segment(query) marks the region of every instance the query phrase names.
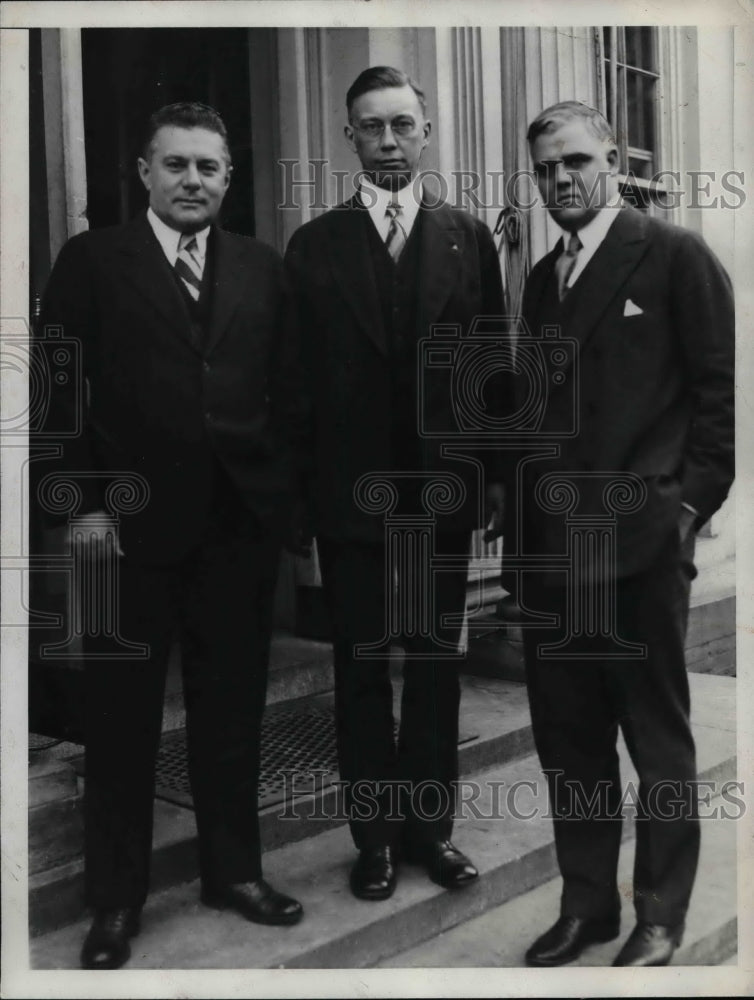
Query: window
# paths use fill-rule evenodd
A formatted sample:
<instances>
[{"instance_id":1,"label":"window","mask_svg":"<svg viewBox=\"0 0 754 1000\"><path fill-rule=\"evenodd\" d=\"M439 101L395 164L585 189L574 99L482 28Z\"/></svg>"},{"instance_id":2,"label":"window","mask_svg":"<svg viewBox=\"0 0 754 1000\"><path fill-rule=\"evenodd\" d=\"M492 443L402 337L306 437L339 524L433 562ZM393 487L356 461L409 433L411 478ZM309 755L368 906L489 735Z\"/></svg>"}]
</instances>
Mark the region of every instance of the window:
<instances>
[{"instance_id":1,"label":"window","mask_svg":"<svg viewBox=\"0 0 754 1000\"><path fill-rule=\"evenodd\" d=\"M640 208L647 208L649 181L660 170L658 113L659 91L659 66L657 29L650 27L631 27L619 26L596 29L599 58L602 109L615 130L619 151L621 168L624 172L623 194Z\"/></svg>"}]
</instances>

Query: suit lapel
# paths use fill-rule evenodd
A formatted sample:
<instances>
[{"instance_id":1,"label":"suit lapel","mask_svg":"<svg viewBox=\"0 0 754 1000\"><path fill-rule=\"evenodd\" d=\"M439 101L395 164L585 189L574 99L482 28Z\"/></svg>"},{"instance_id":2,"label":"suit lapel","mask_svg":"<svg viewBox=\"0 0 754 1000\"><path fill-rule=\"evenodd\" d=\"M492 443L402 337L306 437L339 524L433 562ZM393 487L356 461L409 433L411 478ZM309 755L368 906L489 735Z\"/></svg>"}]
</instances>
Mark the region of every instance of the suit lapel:
<instances>
[{"instance_id":1,"label":"suit lapel","mask_svg":"<svg viewBox=\"0 0 754 1000\"><path fill-rule=\"evenodd\" d=\"M243 266L243 247L222 230L215 227L210 235L213 241L213 279L211 312L206 347L207 354L215 347L226 331L248 284L249 276Z\"/></svg>"},{"instance_id":2,"label":"suit lapel","mask_svg":"<svg viewBox=\"0 0 754 1000\"><path fill-rule=\"evenodd\" d=\"M463 231L455 225L452 211L446 204L431 209L422 207L422 238L419 283L419 297L417 313L419 336L425 336L429 326L437 320L459 275L465 242Z\"/></svg>"},{"instance_id":3,"label":"suit lapel","mask_svg":"<svg viewBox=\"0 0 754 1000\"><path fill-rule=\"evenodd\" d=\"M569 334L578 340L582 348L589 340L604 313L638 263L647 248L646 235L647 219L635 209L626 208L620 211L599 248L583 273L584 287L579 290L579 299L569 325Z\"/></svg>"},{"instance_id":4,"label":"suit lapel","mask_svg":"<svg viewBox=\"0 0 754 1000\"><path fill-rule=\"evenodd\" d=\"M358 197L354 197L330 213L329 252L332 268L344 296L351 306L362 328L382 354L387 354L387 343L376 282L372 266L366 226L371 224L367 212Z\"/></svg>"},{"instance_id":5,"label":"suit lapel","mask_svg":"<svg viewBox=\"0 0 754 1000\"><path fill-rule=\"evenodd\" d=\"M156 237L144 213L123 229L118 248L123 257L122 275L156 310L171 329L185 342L191 344L189 333L191 326L188 308L171 273L169 264Z\"/></svg>"},{"instance_id":6,"label":"suit lapel","mask_svg":"<svg viewBox=\"0 0 754 1000\"><path fill-rule=\"evenodd\" d=\"M523 317L527 324L527 328L523 333L527 336L537 334L540 327L541 304L543 300L546 286L550 279L555 262L562 251L563 243L561 238L551 252L544 257L530 273L525 287L522 307Z\"/></svg>"}]
</instances>

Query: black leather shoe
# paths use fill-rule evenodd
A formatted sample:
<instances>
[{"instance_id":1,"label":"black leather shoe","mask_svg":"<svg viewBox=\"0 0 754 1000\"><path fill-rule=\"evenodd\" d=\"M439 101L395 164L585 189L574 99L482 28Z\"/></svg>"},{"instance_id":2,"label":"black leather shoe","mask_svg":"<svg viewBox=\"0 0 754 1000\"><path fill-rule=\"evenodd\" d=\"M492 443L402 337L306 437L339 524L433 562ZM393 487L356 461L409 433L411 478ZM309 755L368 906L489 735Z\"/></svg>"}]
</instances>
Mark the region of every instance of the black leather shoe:
<instances>
[{"instance_id":1,"label":"black leather shoe","mask_svg":"<svg viewBox=\"0 0 754 1000\"><path fill-rule=\"evenodd\" d=\"M448 840L432 841L419 845L405 844L405 860L424 866L427 870L431 880L445 888L458 888L468 884L478 877L478 871L471 861Z\"/></svg>"},{"instance_id":2,"label":"black leather shoe","mask_svg":"<svg viewBox=\"0 0 754 1000\"><path fill-rule=\"evenodd\" d=\"M303 908L298 901L273 889L267 882L260 878L256 881L232 884L222 887L202 887L201 901L206 905L216 909L234 909L248 920L258 923L272 925L291 925L296 923L302 918Z\"/></svg>"},{"instance_id":3,"label":"black leather shoe","mask_svg":"<svg viewBox=\"0 0 754 1000\"><path fill-rule=\"evenodd\" d=\"M371 900L383 900L388 898L393 894L396 884L396 870L393 849L388 845L378 847L361 849L357 860L350 873L350 884L353 894L360 899Z\"/></svg>"},{"instance_id":4,"label":"black leather shoe","mask_svg":"<svg viewBox=\"0 0 754 1000\"><path fill-rule=\"evenodd\" d=\"M676 949L681 944L684 928L683 924L672 926L659 925L645 922L638 922L613 963L613 966L665 966L669 964Z\"/></svg>"},{"instance_id":5,"label":"black leather shoe","mask_svg":"<svg viewBox=\"0 0 754 1000\"><path fill-rule=\"evenodd\" d=\"M129 939L139 934L140 924L140 908L129 907L107 910L97 910L91 927L85 940L81 954L81 965L84 970L106 970L117 969L124 965L130 957Z\"/></svg>"},{"instance_id":6,"label":"black leather shoe","mask_svg":"<svg viewBox=\"0 0 754 1000\"><path fill-rule=\"evenodd\" d=\"M563 965L576 959L587 946L593 943L610 941L619 935L620 927L620 916L603 919L588 919L575 916L562 915L552 927L533 943L526 953L525 959L528 966L543 967L553 967Z\"/></svg>"}]
</instances>

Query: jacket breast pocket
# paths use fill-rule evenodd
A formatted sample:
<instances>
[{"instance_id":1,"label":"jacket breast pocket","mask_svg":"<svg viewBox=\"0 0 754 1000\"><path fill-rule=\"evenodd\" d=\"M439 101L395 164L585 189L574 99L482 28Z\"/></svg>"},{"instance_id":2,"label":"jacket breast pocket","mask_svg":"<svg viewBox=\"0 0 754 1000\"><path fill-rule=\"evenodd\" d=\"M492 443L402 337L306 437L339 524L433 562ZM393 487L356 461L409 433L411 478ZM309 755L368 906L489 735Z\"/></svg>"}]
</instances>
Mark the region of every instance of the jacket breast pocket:
<instances>
[{"instance_id":1,"label":"jacket breast pocket","mask_svg":"<svg viewBox=\"0 0 754 1000\"><path fill-rule=\"evenodd\" d=\"M658 328L657 318L648 312L642 312L641 314L623 315L616 318L613 330L614 341L617 348L629 356L642 355L656 347Z\"/></svg>"}]
</instances>

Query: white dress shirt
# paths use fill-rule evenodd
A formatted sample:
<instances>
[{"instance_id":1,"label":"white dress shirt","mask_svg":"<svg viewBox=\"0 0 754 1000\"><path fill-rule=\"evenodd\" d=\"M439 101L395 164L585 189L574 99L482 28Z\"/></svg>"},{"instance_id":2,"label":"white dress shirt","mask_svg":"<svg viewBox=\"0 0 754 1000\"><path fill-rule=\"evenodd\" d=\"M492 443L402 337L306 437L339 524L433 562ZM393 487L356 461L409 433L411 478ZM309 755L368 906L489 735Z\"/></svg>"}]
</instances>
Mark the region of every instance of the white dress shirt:
<instances>
[{"instance_id":1,"label":"white dress shirt","mask_svg":"<svg viewBox=\"0 0 754 1000\"><path fill-rule=\"evenodd\" d=\"M579 252L574 266L564 287L571 288L596 252L604 240L622 205L620 195L609 201L606 206L599 211L594 218L577 232L582 248ZM564 246L567 246L571 231L562 230Z\"/></svg>"},{"instance_id":2,"label":"white dress shirt","mask_svg":"<svg viewBox=\"0 0 754 1000\"><path fill-rule=\"evenodd\" d=\"M422 193L421 185L416 185L412 182L398 191L386 190L378 187L366 179L362 179L360 185L363 203L367 208L371 218L383 242L386 240L391 221L390 217L386 213L387 206L391 203L398 203L403 210L399 217L400 222L408 237L412 229L420 208L420 200L416 200L417 190L420 198Z\"/></svg>"},{"instance_id":3,"label":"white dress shirt","mask_svg":"<svg viewBox=\"0 0 754 1000\"><path fill-rule=\"evenodd\" d=\"M160 244L171 267L175 266L178 253L179 243L182 233L172 228L162 221L150 207L147 211L147 218L154 233ZM195 255L201 260L202 269L205 263L207 243L210 225L194 234L197 241L197 251Z\"/></svg>"}]
</instances>

